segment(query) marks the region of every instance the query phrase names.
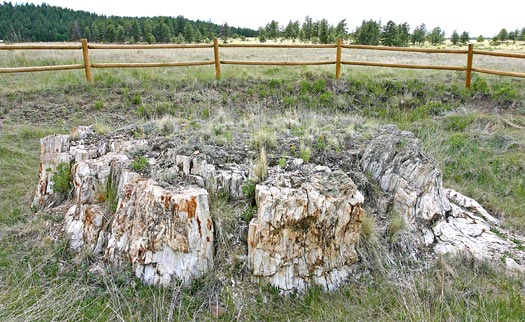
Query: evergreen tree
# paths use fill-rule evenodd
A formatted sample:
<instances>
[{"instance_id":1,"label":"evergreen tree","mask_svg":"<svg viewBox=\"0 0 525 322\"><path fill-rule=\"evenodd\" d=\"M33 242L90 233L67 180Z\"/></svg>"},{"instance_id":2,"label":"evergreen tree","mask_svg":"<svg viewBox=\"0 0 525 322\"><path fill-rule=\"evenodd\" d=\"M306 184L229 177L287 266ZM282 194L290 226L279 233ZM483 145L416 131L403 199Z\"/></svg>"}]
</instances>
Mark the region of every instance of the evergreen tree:
<instances>
[{"instance_id":1,"label":"evergreen tree","mask_svg":"<svg viewBox=\"0 0 525 322\"><path fill-rule=\"evenodd\" d=\"M136 19L135 18L132 22L131 33L131 37L133 37L136 42L140 41L142 37L142 29L140 24L138 20Z\"/></svg>"},{"instance_id":2,"label":"evergreen tree","mask_svg":"<svg viewBox=\"0 0 525 322\"><path fill-rule=\"evenodd\" d=\"M155 34L157 42L166 43L170 41L171 36L171 32L170 28L166 22L162 21L157 24L157 25L155 29Z\"/></svg>"},{"instance_id":3,"label":"evergreen tree","mask_svg":"<svg viewBox=\"0 0 525 322\"><path fill-rule=\"evenodd\" d=\"M294 39L294 40L299 37L300 30L299 27L299 21L293 22L290 20L284 30L283 35L286 39Z\"/></svg>"},{"instance_id":4,"label":"evergreen tree","mask_svg":"<svg viewBox=\"0 0 525 322\"><path fill-rule=\"evenodd\" d=\"M263 27L259 28L258 36L259 40L259 42L264 43L267 41L266 31Z\"/></svg>"},{"instance_id":5,"label":"evergreen tree","mask_svg":"<svg viewBox=\"0 0 525 322\"><path fill-rule=\"evenodd\" d=\"M445 38L445 35L443 30L439 27L435 27L429 35L429 41L430 41L432 45L439 45L443 43Z\"/></svg>"},{"instance_id":6,"label":"evergreen tree","mask_svg":"<svg viewBox=\"0 0 525 322\"><path fill-rule=\"evenodd\" d=\"M318 38L320 43L324 44L328 43L328 22L326 19L322 19L319 23L318 30Z\"/></svg>"},{"instance_id":7,"label":"evergreen tree","mask_svg":"<svg viewBox=\"0 0 525 322\"><path fill-rule=\"evenodd\" d=\"M515 42L517 38L516 33L516 31L512 31L508 33L508 39L514 42Z\"/></svg>"},{"instance_id":8,"label":"evergreen tree","mask_svg":"<svg viewBox=\"0 0 525 322\"><path fill-rule=\"evenodd\" d=\"M425 24L424 23L417 27L416 27L412 35L411 40L413 45L417 44L420 45L424 44L426 38L427 32Z\"/></svg>"},{"instance_id":9,"label":"evergreen tree","mask_svg":"<svg viewBox=\"0 0 525 322\"><path fill-rule=\"evenodd\" d=\"M508 33L506 29L504 28L502 29L501 29L497 36L499 40L500 41L502 42L507 40L508 38Z\"/></svg>"},{"instance_id":10,"label":"evergreen tree","mask_svg":"<svg viewBox=\"0 0 525 322\"><path fill-rule=\"evenodd\" d=\"M120 43L124 43L126 38L126 33L123 25L119 25L116 30L116 42Z\"/></svg>"},{"instance_id":11,"label":"evergreen tree","mask_svg":"<svg viewBox=\"0 0 525 322\"><path fill-rule=\"evenodd\" d=\"M387 22L387 24L382 28L381 37L381 41L383 45L388 46L397 46L399 42L398 33L398 28L396 24L391 20Z\"/></svg>"},{"instance_id":12,"label":"evergreen tree","mask_svg":"<svg viewBox=\"0 0 525 322\"><path fill-rule=\"evenodd\" d=\"M277 39L275 38L279 37L279 24L277 21L273 20L271 22L266 25L265 30L268 38L273 39Z\"/></svg>"},{"instance_id":13,"label":"evergreen tree","mask_svg":"<svg viewBox=\"0 0 525 322\"><path fill-rule=\"evenodd\" d=\"M372 20L367 21L363 21L361 26L357 28L355 40L358 44L367 45L378 45L380 40L380 24Z\"/></svg>"},{"instance_id":14,"label":"evergreen tree","mask_svg":"<svg viewBox=\"0 0 525 322\"><path fill-rule=\"evenodd\" d=\"M347 26L346 19L344 19L340 21L335 28L334 33L335 31L335 39L345 39L347 36Z\"/></svg>"},{"instance_id":15,"label":"evergreen tree","mask_svg":"<svg viewBox=\"0 0 525 322\"><path fill-rule=\"evenodd\" d=\"M405 23L398 25L398 32L399 46L407 46L409 45L410 37L410 27L408 23L406 21Z\"/></svg>"},{"instance_id":16,"label":"evergreen tree","mask_svg":"<svg viewBox=\"0 0 525 322\"><path fill-rule=\"evenodd\" d=\"M460 37L457 31L455 30L454 30L451 37L451 41L453 45L457 45L460 41Z\"/></svg>"},{"instance_id":17,"label":"evergreen tree","mask_svg":"<svg viewBox=\"0 0 525 322\"><path fill-rule=\"evenodd\" d=\"M230 26L226 23L224 23L221 27L221 37L223 41L226 41L230 35L231 29L230 31Z\"/></svg>"},{"instance_id":18,"label":"evergreen tree","mask_svg":"<svg viewBox=\"0 0 525 322\"><path fill-rule=\"evenodd\" d=\"M470 40L470 36L468 32L465 31L461 34L460 39L460 40L463 45L467 45Z\"/></svg>"}]
</instances>

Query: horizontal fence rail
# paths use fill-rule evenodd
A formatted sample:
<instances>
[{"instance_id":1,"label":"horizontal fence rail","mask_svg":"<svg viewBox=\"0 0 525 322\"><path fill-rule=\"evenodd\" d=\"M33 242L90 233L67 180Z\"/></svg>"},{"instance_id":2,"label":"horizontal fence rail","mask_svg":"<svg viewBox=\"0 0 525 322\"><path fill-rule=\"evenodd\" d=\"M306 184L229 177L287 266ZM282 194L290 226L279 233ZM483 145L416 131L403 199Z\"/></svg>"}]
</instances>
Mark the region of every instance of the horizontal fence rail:
<instances>
[{"instance_id":1,"label":"horizontal fence rail","mask_svg":"<svg viewBox=\"0 0 525 322\"><path fill-rule=\"evenodd\" d=\"M153 44L147 45L143 44L125 45L101 44L88 44L87 39L82 39L80 44L70 45L0 45L0 50L82 50L83 58L83 64L23 67L9 68L0 68L0 73L14 73L84 69L87 81L92 81L91 69L117 68L180 67L214 65L216 77L219 81L221 74L221 65L282 66L305 66L336 65L335 77L339 80L341 73L341 65L414 69L459 71L466 72L465 83L466 88L470 87L472 72L513 77L525 78L525 73L496 70L484 68L473 67L473 55L481 55L521 59L525 59L525 54L515 53L496 52L483 50L474 50L472 44L468 45L468 50L454 49L436 49L380 46L358 45L343 44L340 39L336 44L219 44L218 39L214 37L213 44ZM138 49L207 49L213 49L214 61L162 62L134 63L90 63L89 50ZM466 66L451 66L408 64L398 64L377 62L342 60L342 49L359 50L371 50L436 54L466 55ZM280 48L303 49L336 49L335 60L309 61L264 61L220 60L220 48Z\"/></svg>"}]
</instances>

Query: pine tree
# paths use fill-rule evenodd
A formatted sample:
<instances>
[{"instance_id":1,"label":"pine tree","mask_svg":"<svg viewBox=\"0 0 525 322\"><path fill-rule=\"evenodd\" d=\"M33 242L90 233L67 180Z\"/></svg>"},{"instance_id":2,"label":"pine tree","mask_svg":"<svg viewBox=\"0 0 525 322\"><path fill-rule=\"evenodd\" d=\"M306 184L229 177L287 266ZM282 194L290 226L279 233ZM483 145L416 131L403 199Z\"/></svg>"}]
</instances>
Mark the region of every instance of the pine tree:
<instances>
[{"instance_id":1,"label":"pine tree","mask_svg":"<svg viewBox=\"0 0 525 322\"><path fill-rule=\"evenodd\" d=\"M426 27L426 26L424 23L417 27L416 27L412 35L412 44L416 44L420 45L424 44L426 37L427 32Z\"/></svg>"},{"instance_id":2,"label":"pine tree","mask_svg":"<svg viewBox=\"0 0 525 322\"><path fill-rule=\"evenodd\" d=\"M468 32L465 31L461 34L460 39L461 43L464 45L468 44L468 43L470 40L470 36Z\"/></svg>"},{"instance_id":3,"label":"pine tree","mask_svg":"<svg viewBox=\"0 0 525 322\"><path fill-rule=\"evenodd\" d=\"M367 21L363 21L361 26L357 28L355 40L358 44L367 45L378 45L380 40L380 24L372 20Z\"/></svg>"},{"instance_id":4,"label":"pine tree","mask_svg":"<svg viewBox=\"0 0 525 322\"><path fill-rule=\"evenodd\" d=\"M408 23L406 21L405 23L398 25L398 30L399 46L407 46L409 45L410 37L410 27Z\"/></svg>"},{"instance_id":5,"label":"pine tree","mask_svg":"<svg viewBox=\"0 0 525 322\"><path fill-rule=\"evenodd\" d=\"M278 37L279 37L279 24L277 21L273 20L271 22L267 24L265 28L266 32L268 38L275 39Z\"/></svg>"},{"instance_id":6,"label":"pine tree","mask_svg":"<svg viewBox=\"0 0 525 322\"><path fill-rule=\"evenodd\" d=\"M311 40L313 32L312 30L313 28L313 24L312 19L308 16L306 16L301 28L301 31L303 38L302 40Z\"/></svg>"},{"instance_id":7,"label":"pine tree","mask_svg":"<svg viewBox=\"0 0 525 322\"><path fill-rule=\"evenodd\" d=\"M502 42L507 40L508 38L508 33L506 29L504 28L502 29L501 29L497 36L499 40L500 41Z\"/></svg>"},{"instance_id":8,"label":"pine tree","mask_svg":"<svg viewBox=\"0 0 525 322\"><path fill-rule=\"evenodd\" d=\"M439 45L443 43L444 41L445 35L443 30L439 27L435 27L432 31L429 36L429 39L432 45Z\"/></svg>"},{"instance_id":9,"label":"pine tree","mask_svg":"<svg viewBox=\"0 0 525 322\"><path fill-rule=\"evenodd\" d=\"M381 34L381 41L383 45L388 46L397 46L399 42L398 35L398 29L396 24L391 20L387 22L387 23L383 28Z\"/></svg>"},{"instance_id":10,"label":"pine tree","mask_svg":"<svg viewBox=\"0 0 525 322\"><path fill-rule=\"evenodd\" d=\"M319 42L323 44L329 43L328 42L328 22L326 19L322 19L319 23L318 30L318 34Z\"/></svg>"},{"instance_id":11,"label":"pine tree","mask_svg":"<svg viewBox=\"0 0 525 322\"><path fill-rule=\"evenodd\" d=\"M451 41L453 45L457 45L459 43L460 39L460 37L457 31L455 30L454 30L451 37Z\"/></svg>"},{"instance_id":12,"label":"pine tree","mask_svg":"<svg viewBox=\"0 0 525 322\"><path fill-rule=\"evenodd\" d=\"M338 39L345 39L347 36L347 28L346 19L344 19L340 21L335 28L335 38Z\"/></svg>"}]
</instances>

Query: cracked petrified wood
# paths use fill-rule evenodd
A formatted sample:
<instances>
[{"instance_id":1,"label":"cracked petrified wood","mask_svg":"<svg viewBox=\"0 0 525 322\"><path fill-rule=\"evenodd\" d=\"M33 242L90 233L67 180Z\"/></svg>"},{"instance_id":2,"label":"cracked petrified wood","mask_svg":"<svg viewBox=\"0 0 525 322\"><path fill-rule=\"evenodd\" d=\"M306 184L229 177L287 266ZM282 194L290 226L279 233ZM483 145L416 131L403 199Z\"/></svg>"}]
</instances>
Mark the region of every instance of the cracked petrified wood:
<instances>
[{"instance_id":1,"label":"cracked petrified wood","mask_svg":"<svg viewBox=\"0 0 525 322\"><path fill-rule=\"evenodd\" d=\"M351 265L358 260L355 248L359 236L363 197L350 178L340 171L331 172L327 167L305 167L292 173L278 173L262 184L256 187L257 216L253 218L249 226L248 245L248 264L254 280L269 283L285 291L304 290L315 284L330 290L336 289L350 274Z\"/></svg>"},{"instance_id":2,"label":"cracked petrified wood","mask_svg":"<svg viewBox=\"0 0 525 322\"><path fill-rule=\"evenodd\" d=\"M352 158L341 158L342 162L322 166L304 163L301 159L288 158L285 167L276 166L268 168L269 178L255 187L255 196L258 209L248 228L246 259L252 281L273 284L284 292L305 290L315 284L329 290L336 289L355 271L358 258L356 247L365 205L369 216L376 216L379 233L385 232L393 215L405 221L405 227L396 240L384 238L378 241L387 243L400 254L419 261L434 254L467 252L477 258L504 262L510 269L525 270L525 239L502 229L498 220L474 200L442 185L442 174L431 157L425 155L420 143L412 133L400 130L393 126L382 126L372 130L368 138L356 136L353 151L341 151L341 157L348 153ZM71 249L133 271L144 283L165 285L176 279L189 282L213 269L214 250L222 246L214 244L214 225L209 207L209 194L224 195L236 202L245 197L243 188L250 178L250 163L234 164L182 146L178 137L161 144L156 151L151 146L159 137L133 138L134 126L105 135L96 135L91 127L78 127L69 135L54 135L41 139L40 171L33 206L39 209L59 209L65 213L63 228ZM64 196L53 192L53 177L59 164L65 162L71 165L73 191L64 197L69 198L60 208L56 208ZM148 159L148 171L132 170L131 162L138 156ZM355 178L366 197L362 195L350 177Z\"/></svg>"}]
</instances>

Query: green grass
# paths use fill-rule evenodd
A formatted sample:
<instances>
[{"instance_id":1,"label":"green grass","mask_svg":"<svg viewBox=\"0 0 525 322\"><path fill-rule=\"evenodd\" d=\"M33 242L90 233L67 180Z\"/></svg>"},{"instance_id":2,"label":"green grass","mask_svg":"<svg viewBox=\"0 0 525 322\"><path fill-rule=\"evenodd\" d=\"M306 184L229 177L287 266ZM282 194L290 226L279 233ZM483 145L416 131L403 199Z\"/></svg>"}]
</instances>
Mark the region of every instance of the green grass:
<instances>
[{"instance_id":1,"label":"green grass","mask_svg":"<svg viewBox=\"0 0 525 322\"><path fill-rule=\"evenodd\" d=\"M490 77L474 79L477 90L464 91L460 76L444 74L428 83L424 73L421 81L403 72L398 75L390 71L381 77L362 76L358 68L353 75L336 83L330 70L282 69L258 69L261 78L254 78L240 69L224 68L224 81L216 82L206 69L185 69L172 73L161 73L157 70L96 71L94 84L85 84L81 75L73 72L37 74L40 86L24 86L27 75L22 75L14 82L0 81L5 86L0 96L2 126L0 141L0 321L96 320L156 321L215 320L209 311L210 303L220 302L228 311L218 320L279 321L293 320L332 321L358 320L365 321L521 320L525 314L524 275L505 273L497 263L480 262L467 257L445 258L446 268L437 261L425 267L406 267L397 262L387 262L390 254L376 243L362 242L359 250L368 273L352 277L347 286L328 294L315 287L305 294L281 297L273 287L251 283L243 257L246 250L245 235L236 238L256 211L251 205L235 206L219 196L213 196L211 209L218 244L214 271L189 286L176 285L166 288L155 288L141 285L128 270L110 270L105 274L94 272L91 257L71 254L60 233L61 214L33 214L29 208L36 185L39 160L39 138L52 133L66 133L75 125L102 124L112 129L165 116L169 123L159 123L157 130L167 136L176 131L199 130L203 138L229 144L241 136L249 147L266 148L268 163L278 164L283 156L301 157L309 162L330 151L347 151L351 132L376 124L396 123L400 128L413 131L442 170L445 184L476 199L502 219L505 227L525 232L525 135L520 127L525 125L524 95L525 84L521 81L503 81ZM378 236L378 224L370 221L364 236ZM110 184L107 188L108 208L114 208L115 198ZM243 186L243 192L253 198L254 182ZM284 144L278 139L286 134L298 139ZM140 138L148 128L140 125L135 135Z\"/></svg>"}]
</instances>

